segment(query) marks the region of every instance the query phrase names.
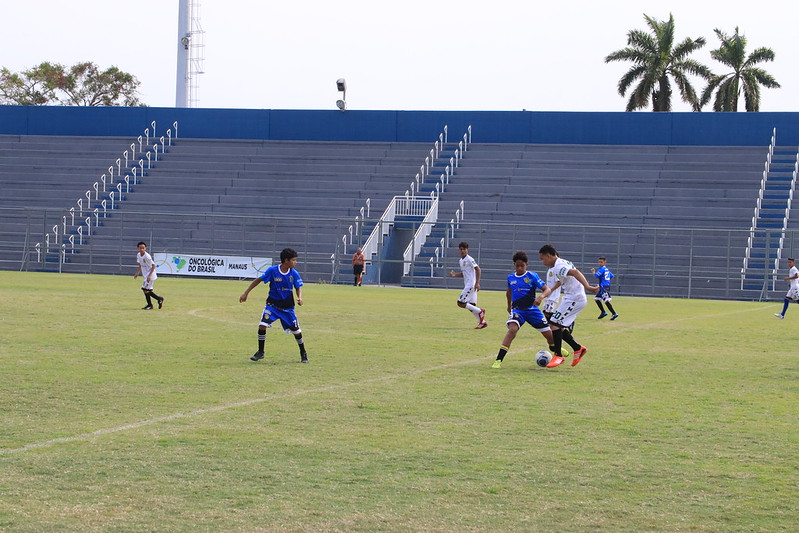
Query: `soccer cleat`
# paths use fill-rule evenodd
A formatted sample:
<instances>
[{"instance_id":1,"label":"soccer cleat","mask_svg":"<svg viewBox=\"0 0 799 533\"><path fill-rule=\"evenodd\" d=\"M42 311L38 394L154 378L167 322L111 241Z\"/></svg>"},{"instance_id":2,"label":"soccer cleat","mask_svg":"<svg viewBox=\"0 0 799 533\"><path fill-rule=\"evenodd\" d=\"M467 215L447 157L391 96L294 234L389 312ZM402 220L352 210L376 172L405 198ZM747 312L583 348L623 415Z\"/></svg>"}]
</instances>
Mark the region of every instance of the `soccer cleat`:
<instances>
[{"instance_id":1,"label":"soccer cleat","mask_svg":"<svg viewBox=\"0 0 799 533\"><path fill-rule=\"evenodd\" d=\"M264 352L260 351L255 352L250 358L253 361L258 361L264 358Z\"/></svg>"},{"instance_id":2,"label":"soccer cleat","mask_svg":"<svg viewBox=\"0 0 799 533\"><path fill-rule=\"evenodd\" d=\"M158 308L161 309L163 305L163 303L165 299L166 298L162 297L158 300Z\"/></svg>"},{"instance_id":3,"label":"soccer cleat","mask_svg":"<svg viewBox=\"0 0 799 533\"><path fill-rule=\"evenodd\" d=\"M478 320L480 324L484 323L486 321L484 320L485 316L486 310L481 308L478 316Z\"/></svg>"},{"instance_id":4,"label":"soccer cleat","mask_svg":"<svg viewBox=\"0 0 799 533\"><path fill-rule=\"evenodd\" d=\"M487 322L483 321L477 325L474 329L483 329L487 327L488 326Z\"/></svg>"},{"instance_id":5,"label":"soccer cleat","mask_svg":"<svg viewBox=\"0 0 799 533\"><path fill-rule=\"evenodd\" d=\"M147 305L144 307L140 309L145 310L152 310L153 308L153 306L151 305Z\"/></svg>"},{"instance_id":6,"label":"soccer cleat","mask_svg":"<svg viewBox=\"0 0 799 533\"><path fill-rule=\"evenodd\" d=\"M301 354L301 363L308 363L309 361L307 354L303 354L305 353Z\"/></svg>"},{"instance_id":7,"label":"soccer cleat","mask_svg":"<svg viewBox=\"0 0 799 533\"><path fill-rule=\"evenodd\" d=\"M602 319L607 316L607 314L606 312L602 312L597 318L598 319Z\"/></svg>"},{"instance_id":8,"label":"soccer cleat","mask_svg":"<svg viewBox=\"0 0 799 533\"><path fill-rule=\"evenodd\" d=\"M491 368L496 369L501 368L502 362L501 360L495 360L493 363Z\"/></svg>"},{"instance_id":9,"label":"soccer cleat","mask_svg":"<svg viewBox=\"0 0 799 533\"><path fill-rule=\"evenodd\" d=\"M775 313L774 316L780 319L784 319L784 315L783 315L780 313Z\"/></svg>"},{"instance_id":10,"label":"soccer cleat","mask_svg":"<svg viewBox=\"0 0 799 533\"><path fill-rule=\"evenodd\" d=\"M610 319L612 321L619 317L619 316L616 312L615 315L614 313Z\"/></svg>"},{"instance_id":11,"label":"soccer cleat","mask_svg":"<svg viewBox=\"0 0 799 533\"><path fill-rule=\"evenodd\" d=\"M546 368L554 368L560 365L564 362L564 357L563 357L559 354L553 354L553 358L552 359L546 366Z\"/></svg>"},{"instance_id":12,"label":"soccer cleat","mask_svg":"<svg viewBox=\"0 0 799 533\"><path fill-rule=\"evenodd\" d=\"M571 366L573 367L577 365L585 355L587 353L587 349L585 346L581 346L579 350L574 351L574 357Z\"/></svg>"}]
</instances>

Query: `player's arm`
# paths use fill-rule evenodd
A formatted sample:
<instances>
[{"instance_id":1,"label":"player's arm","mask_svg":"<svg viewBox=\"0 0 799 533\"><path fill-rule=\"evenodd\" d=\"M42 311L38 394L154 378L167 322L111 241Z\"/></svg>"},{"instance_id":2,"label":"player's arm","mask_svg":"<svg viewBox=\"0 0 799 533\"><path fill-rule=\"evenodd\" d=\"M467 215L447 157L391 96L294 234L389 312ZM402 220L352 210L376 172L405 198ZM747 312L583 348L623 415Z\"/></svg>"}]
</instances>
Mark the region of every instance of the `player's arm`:
<instances>
[{"instance_id":1,"label":"player's arm","mask_svg":"<svg viewBox=\"0 0 799 533\"><path fill-rule=\"evenodd\" d=\"M138 264L136 272L134 274L133 278L136 279L142 272L141 264Z\"/></svg>"},{"instance_id":2,"label":"player's arm","mask_svg":"<svg viewBox=\"0 0 799 533\"><path fill-rule=\"evenodd\" d=\"M545 299L552 293L552 289L547 285L545 285L541 291L541 292L534 302L536 306L540 306L544 299Z\"/></svg>"},{"instance_id":3,"label":"player's arm","mask_svg":"<svg viewBox=\"0 0 799 533\"><path fill-rule=\"evenodd\" d=\"M154 262L153 262L152 266L147 276L147 280L150 281L154 272L155 272L156 268L156 266Z\"/></svg>"},{"instance_id":4,"label":"player's arm","mask_svg":"<svg viewBox=\"0 0 799 533\"><path fill-rule=\"evenodd\" d=\"M255 287L259 285L262 281L260 278L257 278L252 281L248 287L240 297L239 299L240 303L246 302L247 300L248 295Z\"/></svg>"},{"instance_id":5,"label":"player's arm","mask_svg":"<svg viewBox=\"0 0 799 533\"><path fill-rule=\"evenodd\" d=\"M463 277L463 273L461 272L456 272L452 270L449 272L450 277Z\"/></svg>"},{"instance_id":6,"label":"player's arm","mask_svg":"<svg viewBox=\"0 0 799 533\"><path fill-rule=\"evenodd\" d=\"M480 286L481 270L479 266L475 265L474 269L475 273L475 280L474 287L476 291L480 291Z\"/></svg>"},{"instance_id":7,"label":"player's arm","mask_svg":"<svg viewBox=\"0 0 799 533\"><path fill-rule=\"evenodd\" d=\"M591 286L588 282L584 275L578 270L578 269L574 268L568 271L567 275L571 276L578 280L589 292L595 293L599 291L599 286Z\"/></svg>"},{"instance_id":8,"label":"player's arm","mask_svg":"<svg viewBox=\"0 0 799 533\"><path fill-rule=\"evenodd\" d=\"M508 313L511 313L512 305L512 292L510 288L510 287L506 289L507 309Z\"/></svg>"},{"instance_id":9,"label":"player's arm","mask_svg":"<svg viewBox=\"0 0 799 533\"><path fill-rule=\"evenodd\" d=\"M302 292L302 287L300 286L295 288L297 299L297 304L301 306L303 305Z\"/></svg>"},{"instance_id":10,"label":"player's arm","mask_svg":"<svg viewBox=\"0 0 799 533\"><path fill-rule=\"evenodd\" d=\"M798 271L795 275L786 277L785 276L784 281L791 281L791 280L799 278L799 273Z\"/></svg>"}]
</instances>

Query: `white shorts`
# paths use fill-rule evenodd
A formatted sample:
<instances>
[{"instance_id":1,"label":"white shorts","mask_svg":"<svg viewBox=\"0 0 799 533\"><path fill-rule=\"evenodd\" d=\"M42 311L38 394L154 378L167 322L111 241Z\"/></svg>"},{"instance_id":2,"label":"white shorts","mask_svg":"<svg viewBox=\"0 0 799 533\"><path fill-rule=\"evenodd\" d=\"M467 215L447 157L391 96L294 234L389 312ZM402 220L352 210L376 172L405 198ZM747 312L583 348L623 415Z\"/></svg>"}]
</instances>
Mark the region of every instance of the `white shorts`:
<instances>
[{"instance_id":1,"label":"white shorts","mask_svg":"<svg viewBox=\"0 0 799 533\"><path fill-rule=\"evenodd\" d=\"M558 303L558 299L546 299L543 304L542 308L542 312L552 314L555 310Z\"/></svg>"},{"instance_id":2,"label":"white shorts","mask_svg":"<svg viewBox=\"0 0 799 533\"><path fill-rule=\"evenodd\" d=\"M790 300L799 301L799 288L792 287L787 293L785 297L785 298Z\"/></svg>"},{"instance_id":3,"label":"white shorts","mask_svg":"<svg viewBox=\"0 0 799 533\"><path fill-rule=\"evenodd\" d=\"M557 308L549 320L550 323L558 326L567 327L571 326L574 322L577 316L584 308L588 302L584 294L582 297L564 296Z\"/></svg>"},{"instance_id":4,"label":"white shorts","mask_svg":"<svg viewBox=\"0 0 799 533\"><path fill-rule=\"evenodd\" d=\"M152 290L154 285L155 279L158 279L156 278L152 279L148 281L146 276L143 276L142 287L143 290Z\"/></svg>"},{"instance_id":5,"label":"white shorts","mask_svg":"<svg viewBox=\"0 0 799 533\"><path fill-rule=\"evenodd\" d=\"M468 288L464 288L458 299L458 302L466 303L474 305L478 304L477 303L477 292L472 286Z\"/></svg>"}]
</instances>

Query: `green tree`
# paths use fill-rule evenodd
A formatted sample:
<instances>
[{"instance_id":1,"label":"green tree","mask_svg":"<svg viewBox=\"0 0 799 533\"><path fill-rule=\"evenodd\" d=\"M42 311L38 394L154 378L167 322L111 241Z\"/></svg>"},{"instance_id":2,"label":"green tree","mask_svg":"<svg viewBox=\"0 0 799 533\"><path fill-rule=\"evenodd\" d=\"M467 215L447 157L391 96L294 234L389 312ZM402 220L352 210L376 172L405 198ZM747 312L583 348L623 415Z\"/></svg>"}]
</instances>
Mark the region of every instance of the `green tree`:
<instances>
[{"instance_id":1,"label":"green tree","mask_svg":"<svg viewBox=\"0 0 799 533\"><path fill-rule=\"evenodd\" d=\"M0 70L0 104L35 105L46 105L57 101L56 89L59 77L63 70L61 66L45 62L35 67L19 73L14 73L4 67Z\"/></svg>"},{"instance_id":2,"label":"green tree","mask_svg":"<svg viewBox=\"0 0 799 533\"><path fill-rule=\"evenodd\" d=\"M140 84L135 76L112 67L102 71L93 62L81 62L67 69L63 65L46 62L19 73L14 73L5 68L0 69L0 103L22 105L64 105L87 106L142 106L136 92Z\"/></svg>"},{"instance_id":3,"label":"green tree","mask_svg":"<svg viewBox=\"0 0 799 533\"><path fill-rule=\"evenodd\" d=\"M627 47L611 53L605 59L606 63L618 61L630 61L634 65L618 82L618 92L623 97L632 88L625 111L632 111L648 107L651 101L653 112L672 111L672 80L678 87L682 100L689 103L696 112L701 109L699 98L688 76L695 75L708 80L713 76L709 68L687 56L705 45L705 40L702 36L695 39L687 38L675 45L675 25L672 13L667 21L660 21L645 14L644 17L651 32L632 30L628 33Z\"/></svg>"},{"instance_id":4,"label":"green tree","mask_svg":"<svg viewBox=\"0 0 799 533\"><path fill-rule=\"evenodd\" d=\"M761 62L774 61L775 55L771 49L763 47L757 49L747 56L746 51L747 40L745 36L740 33L737 26L734 34L730 36L718 29L714 30L721 43L719 48L711 51L711 58L734 70L727 74L712 76L702 94L701 105L707 104L715 92L713 110L719 112L737 112L741 92L743 94L746 112L755 112L760 110L760 86L771 88L779 88L780 84L768 72L755 66Z\"/></svg>"}]
</instances>

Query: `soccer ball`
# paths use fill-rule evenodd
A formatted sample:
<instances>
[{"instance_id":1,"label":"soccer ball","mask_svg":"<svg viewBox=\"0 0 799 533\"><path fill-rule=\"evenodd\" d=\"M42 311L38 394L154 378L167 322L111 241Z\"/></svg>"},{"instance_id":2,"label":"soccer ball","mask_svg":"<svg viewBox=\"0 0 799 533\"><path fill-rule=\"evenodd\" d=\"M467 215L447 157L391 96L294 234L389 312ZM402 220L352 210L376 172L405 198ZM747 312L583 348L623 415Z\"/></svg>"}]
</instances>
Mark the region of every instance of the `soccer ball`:
<instances>
[{"instance_id":1,"label":"soccer ball","mask_svg":"<svg viewBox=\"0 0 799 533\"><path fill-rule=\"evenodd\" d=\"M552 354L547 350L541 350L536 353L535 358L536 364L541 367L546 367L548 363L552 360Z\"/></svg>"}]
</instances>

